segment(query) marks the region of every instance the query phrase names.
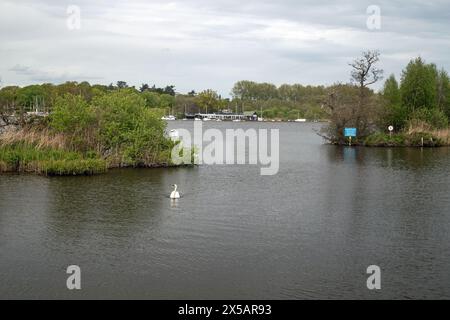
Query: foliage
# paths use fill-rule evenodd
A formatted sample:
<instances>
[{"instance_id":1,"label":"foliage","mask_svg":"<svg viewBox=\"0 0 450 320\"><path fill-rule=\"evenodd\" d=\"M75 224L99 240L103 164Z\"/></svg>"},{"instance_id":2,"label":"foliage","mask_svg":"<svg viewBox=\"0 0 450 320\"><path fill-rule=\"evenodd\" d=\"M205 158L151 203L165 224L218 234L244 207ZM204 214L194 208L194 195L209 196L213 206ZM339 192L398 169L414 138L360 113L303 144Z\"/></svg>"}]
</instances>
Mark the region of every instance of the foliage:
<instances>
[{"instance_id":1,"label":"foliage","mask_svg":"<svg viewBox=\"0 0 450 320\"><path fill-rule=\"evenodd\" d=\"M87 175L105 172L107 167L107 162L101 159L96 155L91 153L86 155L77 152L73 152L51 148L38 148L37 146L24 143L17 143L9 145L0 145L0 172L6 172L10 171L19 172L31 172L49 175L77 175L82 174Z\"/></svg>"},{"instance_id":2,"label":"foliage","mask_svg":"<svg viewBox=\"0 0 450 320\"><path fill-rule=\"evenodd\" d=\"M56 99L53 111L47 121L43 122L38 126L32 125L32 127L3 135L0 141L1 160L3 171L35 172L49 175L88 174L104 172L107 167L149 166L171 165L170 154L173 144L165 135L165 123L160 118L159 112L155 109L148 108L146 100L137 92L131 88L113 90L93 97L91 102L87 102L81 95L66 94Z\"/></svg>"},{"instance_id":3,"label":"foliage","mask_svg":"<svg viewBox=\"0 0 450 320\"><path fill-rule=\"evenodd\" d=\"M438 109L442 111L446 114L447 118L450 118L450 79L448 73L443 69L438 72L437 79L437 103Z\"/></svg>"},{"instance_id":4,"label":"foliage","mask_svg":"<svg viewBox=\"0 0 450 320\"><path fill-rule=\"evenodd\" d=\"M373 132L377 122L378 110L378 101L376 96L372 90L367 88L381 79L383 71L375 66L379 61L379 52L375 51L368 51L363 53L361 57L349 64L352 68L351 75L354 84L337 84L327 89L327 95L326 104L329 111L330 125L323 131L324 137L333 143L340 144L346 143L347 139L344 135L344 128L349 127L356 128L358 133L356 140L361 139L369 135Z\"/></svg>"},{"instance_id":5,"label":"foliage","mask_svg":"<svg viewBox=\"0 0 450 320\"><path fill-rule=\"evenodd\" d=\"M339 84L330 88L329 95L329 99L326 103L330 113L329 112L330 125L324 130L329 141L338 144L343 144L347 143L347 139L344 135L344 128L349 127L356 128L358 133L356 140L364 137L372 133L375 130L378 113L377 106L377 98L373 91L367 89L364 108L359 108L360 96L360 88L353 85L348 85Z\"/></svg>"},{"instance_id":6,"label":"foliage","mask_svg":"<svg viewBox=\"0 0 450 320\"><path fill-rule=\"evenodd\" d=\"M421 108L430 109L437 107L437 72L435 64L426 64L424 60L421 57L411 60L402 74L401 84L400 88L403 104L407 109L409 113L415 112L416 110Z\"/></svg>"},{"instance_id":7,"label":"foliage","mask_svg":"<svg viewBox=\"0 0 450 320\"><path fill-rule=\"evenodd\" d=\"M401 100L401 95L397 80L396 80L394 75L391 75L386 81L382 90L381 95L381 101L382 107L380 119L380 123L379 124L381 128L386 128L392 125L395 130L400 130L404 127L408 117L408 113L406 108L402 105Z\"/></svg>"},{"instance_id":8,"label":"foliage","mask_svg":"<svg viewBox=\"0 0 450 320\"><path fill-rule=\"evenodd\" d=\"M364 145L374 147L429 147L435 147L444 145L444 142L439 138L429 132L398 133L396 134L390 135L382 132L378 132L368 136L364 140Z\"/></svg>"},{"instance_id":9,"label":"foliage","mask_svg":"<svg viewBox=\"0 0 450 320\"><path fill-rule=\"evenodd\" d=\"M196 97L196 102L200 109L205 113L211 113L215 111L218 111L220 105L219 100L220 99L218 93L213 90L209 89L199 93Z\"/></svg>"},{"instance_id":10,"label":"foliage","mask_svg":"<svg viewBox=\"0 0 450 320\"><path fill-rule=\"evenodd\" d=\"M427 109L421 108L412 113L410 117L409 123L413 125L418 122L424 122L428 124L435 129L442 129L448 127L448 119L444 112L440 110L436 109Z\"/></svg>"},{"instance_id":11,"label":"foliage","mask_svg":"<svg viewBox=\"0 0 450 320\"><path fill-rule=\"evenodd\" d=\"M157 157L159 152L170 147L168 140L164 136L165 123L160 120L155 113L146 107L146 102L139 94L122 91L117 91L105 96L99 97L93 101L93 107L97 115L98 127L98 144L103 155L114 159L117 165L122 166L132 165L132 166L148 164Z\"/></svg>"}]
</instances>

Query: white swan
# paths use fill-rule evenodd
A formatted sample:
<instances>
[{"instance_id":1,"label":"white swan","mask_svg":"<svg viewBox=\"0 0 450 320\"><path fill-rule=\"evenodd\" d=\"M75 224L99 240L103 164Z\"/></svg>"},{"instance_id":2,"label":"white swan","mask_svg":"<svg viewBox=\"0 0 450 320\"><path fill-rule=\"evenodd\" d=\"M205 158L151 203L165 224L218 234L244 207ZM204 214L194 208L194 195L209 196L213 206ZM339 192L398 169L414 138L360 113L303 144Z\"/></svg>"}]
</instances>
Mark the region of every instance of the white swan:
<instances>
[{"instance_id":1,"label":"white swan","mask_svg":"<svg viewBox=\"0 0 450 320\"><path fill-rule=\"evenodd\" d=\"M171 193L170 198L173 199L179 199L180 197L180 195L178 191L177 190L177 185L175 184L172 186L174 187L174 191Z\"/></svg>"}]
</instances>

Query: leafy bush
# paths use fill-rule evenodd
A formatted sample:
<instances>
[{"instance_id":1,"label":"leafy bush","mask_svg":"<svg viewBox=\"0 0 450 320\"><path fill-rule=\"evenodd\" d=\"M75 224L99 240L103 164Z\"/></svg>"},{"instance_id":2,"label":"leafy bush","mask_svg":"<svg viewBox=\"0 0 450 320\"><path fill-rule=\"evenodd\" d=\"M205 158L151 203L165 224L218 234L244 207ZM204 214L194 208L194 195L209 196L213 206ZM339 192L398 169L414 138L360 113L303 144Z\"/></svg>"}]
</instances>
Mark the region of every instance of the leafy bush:
<instances>
[{"instance_id":1,"label":"leafy bush","mask_svg":"<svg viewBox=\"0 0 450 320\"><path fill-rule=\"evenodd\" d=\"M401 146L405 145L406 139L406 138L404 134L396 134L391 136L391 135L383 133L376 133L367 137L364 141L364 145L369 146Z\"/></svg>"},{"instance_id":2,"label":"leafy bush","mask_svg":"<svg viewBox=\"0 0 450 320\"><path fill-rule=\"evenodd\" d=\"M85 157L80 153L48 148L40 149L35 146L21 143L21 144L4 145L0 146L0 172L6 172L10 171L21 172L32 172L49 175L64 175L87 174L92 174L105 172L107 168L107 162L92 153Z\"/></svg>"},{"instance_id":3,"label":"leafy bush","mask_svg":"<svg viewBox=\"0 0 450 320\"><path fill-rule=\"evenodd\" d=\"M419 146L432 147L441 146L444 144L442 140L435 136L431 133L425 132L414 132L409 134L405 133L393 134L392 136L388 134L384 133L376 133L369 136L364 140L364 145L368 146L377 147L421 147Z\"/></svg>"},{"instance_id":4,"label":"leafy bush","mask_svg":"<svg viewBox=\"0 0 450 320\"><path fill-rule=\"evenodd\" d=\"M445 113L437 109L428 109L422 108L417 110L410 115L410 125L413 125L418 122L424 122L428 124L433 128L438 129L446 128L448 125L448 119Z\"/></svg>"},{"instance_id":5,"label":"leafy bush","mask_svg":"<svg viewBox=\"0 0 450 320\"><path fill-rule=\"evenodd\" d=\"M115 165L122 166L129 166L148 165L157 158L159 153L170 147L170 141L164 136L165 124L156 114L146 107L146 101L138 94L122 91L115 92L98 98L93 101L94 108L98 116L98 142L101 147L101 152L107 157L112 157Z\"/></svg>"}]
</instances>

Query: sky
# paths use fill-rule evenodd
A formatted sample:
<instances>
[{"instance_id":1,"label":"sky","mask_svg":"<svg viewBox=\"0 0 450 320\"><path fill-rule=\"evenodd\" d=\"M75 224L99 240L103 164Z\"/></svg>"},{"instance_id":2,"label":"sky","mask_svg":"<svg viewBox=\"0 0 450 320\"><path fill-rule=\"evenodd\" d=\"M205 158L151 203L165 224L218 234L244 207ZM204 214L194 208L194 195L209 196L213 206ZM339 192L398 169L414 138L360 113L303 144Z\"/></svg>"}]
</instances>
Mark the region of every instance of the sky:
<instances>
[{"instance_id":1,"label":"sky","mask_svg":"<svg viewBox=\"0 0 450 320\"><path fill-rule=\"evenodd\" d=\"M193 90L213 89L223 96L229 96L233 83L243 80L281 84L325 85L350 81L350 62L367 50L379 50L381 54L380 68L384 69L385 75L394 74L399 78L402 70L410 60L418 56L450 72L450 1L437 0L379 1L344 0L340 1L306 0L209 0L157 1L132 0L122 1L108 0L0 0L0 86L72 81L88 81L92 83L109 84L121 80L138 87L143 83L160 86L175 85L177 92L183 93ZM374 85L374 89L381 88L381 82Z\"/></svg>"}]
</instances>

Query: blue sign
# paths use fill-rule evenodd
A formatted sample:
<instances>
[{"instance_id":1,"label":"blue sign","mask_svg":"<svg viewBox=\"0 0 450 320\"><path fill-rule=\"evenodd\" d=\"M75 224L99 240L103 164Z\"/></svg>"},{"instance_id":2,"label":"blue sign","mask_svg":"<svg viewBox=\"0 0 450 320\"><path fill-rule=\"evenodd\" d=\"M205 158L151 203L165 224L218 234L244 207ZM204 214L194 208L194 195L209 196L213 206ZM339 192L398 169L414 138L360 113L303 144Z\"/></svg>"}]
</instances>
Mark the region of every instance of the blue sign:
<instances>
[{"instance_id":1,"label":"blue sign","mask_svg":"<svg viewBox=\"0 0 450 320\"><path fill-rule=\"evenodd\" d=\"M356 137L357 135L357 128L345 128L344 131L344 136L347 137Z\"/></svg>"}]
</instances>

